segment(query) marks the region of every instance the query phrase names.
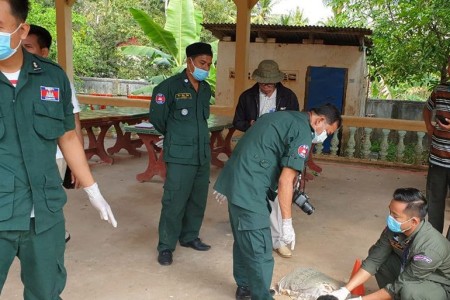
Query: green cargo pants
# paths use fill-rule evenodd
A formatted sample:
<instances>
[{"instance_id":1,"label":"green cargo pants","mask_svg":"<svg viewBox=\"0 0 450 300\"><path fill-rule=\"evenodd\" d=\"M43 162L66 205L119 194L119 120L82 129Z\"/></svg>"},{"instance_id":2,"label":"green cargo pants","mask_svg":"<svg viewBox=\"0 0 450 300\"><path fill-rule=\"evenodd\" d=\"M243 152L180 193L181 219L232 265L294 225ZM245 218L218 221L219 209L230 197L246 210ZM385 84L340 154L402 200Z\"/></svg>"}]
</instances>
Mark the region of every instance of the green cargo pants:
<instances>
[{"instance_id":1,"label":"green cargo pants","mask_svg":"<svg viewBox=\"0 0 450 300\"><path fill-rule=\"evenodd\" d=\"M24 285L24 300L59 300L66 283L66 271L64 265L65 237L65 222L60 222L48 230L37 235L35 233L34 219L32 217L29 231L0 231L0 293L4 284L10 267L16 255L20 261L21 269L21 278Z\"/></svg>"},{"instance_id":2,"label":"green cargo pants","mask_svg":"<svg viewBox=\"0 0 450 300\"><path fill-rule=\"evenodd\" d=\"M399 294L394 296L394 300L447 300L450 295L446 291L442 285L435 282L420 280L414 282L404 283L402 288ZM401 266L401 261L399 256L395 254L391 254L389 258L379 269L375 276L379 287L381 288L385 287L388 283L392 283L397 279L400 274Z\"/></svg>"},{"instance_id":3,"label":"green cargo pants","mask_svg":"<svg viewBox=\"0 0 450 300\"><path fill-rule=\"evenodd\" d=\"M187 165L172 163L166 163L167 174L164 186L164 192L162 200L162 207L159 225L159 241L157 249L159 252L163 250L169 250L174 251L178 240L181 242L189 242L199 237L199 233L202 223L206 206L209 182L210 170L209 162L202 165Z\"/></svg>"},{"instance_id":4,"label":"green cargo pants","mask_svg":"<svg viewBox=\"0 0 450 300\"><path fill-rule=\"evenodd\" d=\"M234 239L233 250L233 275L238 286L248 286L252 294L251 300L272 300L273 298L269 292L273 274L274 260L272 254L272 241L270 229L270 223L269 210L267 215L261 215L244 209L229 203L229 216Z\"/></svg>"}]
</instances>

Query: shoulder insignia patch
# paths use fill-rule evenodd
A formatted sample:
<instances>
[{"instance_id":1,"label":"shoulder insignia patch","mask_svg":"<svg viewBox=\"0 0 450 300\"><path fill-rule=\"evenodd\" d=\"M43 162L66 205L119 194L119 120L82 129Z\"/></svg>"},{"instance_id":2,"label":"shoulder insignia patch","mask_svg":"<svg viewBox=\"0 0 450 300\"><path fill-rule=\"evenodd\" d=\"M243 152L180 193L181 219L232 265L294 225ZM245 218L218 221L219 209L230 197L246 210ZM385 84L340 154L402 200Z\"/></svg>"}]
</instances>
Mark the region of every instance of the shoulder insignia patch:
<instances>
[{"instance_id":1,"label":"shoulder insignia patch","mask_svg":"<svg viewBox=\"0 0 450 300\"><path fill-rule=\"evenodd\" d=\"M421 254L418 254L413 257L414 262L415 261L422 261L427 263L431 263L432 261L432 259L425 255Z\"/></svg>"},{"instance_id":2,"label":"shoulder insignia patch","mask_svg":"<svg viewBox=\"0 0 450 300\"><path fill-rule=\"evenodd\" d=\"M164 104L166 100L165 96L162 93L158 93L155 98L156 103L159 104Z\"/></svg>"},{"instance_id":3,"label":"shoulder insignia patch","mask_svg":"<svg viewBox=\"0 0 450 300\"><path fill-rule=\"evenodd\" d=\"M309 150L309 146L305 145L301 145L300 147L299 145L297 152L300 157L305 158L308 154Z\"/></svg>"}]
</instances>

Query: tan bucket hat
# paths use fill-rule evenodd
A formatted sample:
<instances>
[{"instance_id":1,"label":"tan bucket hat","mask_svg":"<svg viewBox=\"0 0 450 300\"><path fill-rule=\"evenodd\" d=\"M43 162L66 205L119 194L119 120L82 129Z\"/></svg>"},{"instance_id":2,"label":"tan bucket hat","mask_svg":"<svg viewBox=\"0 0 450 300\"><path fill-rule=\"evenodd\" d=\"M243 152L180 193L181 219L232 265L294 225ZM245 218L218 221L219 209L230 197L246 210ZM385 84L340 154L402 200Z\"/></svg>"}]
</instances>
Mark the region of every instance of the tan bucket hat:
<instances>
[{"instance_id":1,"label":"tan bucket hat","mask_svg":"<svg viewBox=\"0 0 450 300\"><path fill-rule=\"evenodd\" d=\"M284 73L280 71L278 65L275 61L271 60L264 60L259 63L258 68L253 71L252 75L252 79L258 82L259 83L277 83L283 81L284 77Z\"/></svg>"}]
</instances>

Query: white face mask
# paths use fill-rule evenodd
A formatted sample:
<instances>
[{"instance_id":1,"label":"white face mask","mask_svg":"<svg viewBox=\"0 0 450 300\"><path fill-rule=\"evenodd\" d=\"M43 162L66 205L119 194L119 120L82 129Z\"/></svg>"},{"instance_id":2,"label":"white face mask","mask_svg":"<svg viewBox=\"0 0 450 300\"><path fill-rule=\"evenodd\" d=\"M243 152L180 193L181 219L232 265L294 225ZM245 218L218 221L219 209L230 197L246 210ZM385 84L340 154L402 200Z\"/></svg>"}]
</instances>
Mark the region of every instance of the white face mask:
<instances>
[{"instance_id":1,"label":"white face mask","mask_svg":"<svg viewBox=\"0 0 450 300\"><path fill-rule=\"evenodd\" d=\"M312 141L312 143L322 143L326 140L327 136L327 134L326 130L323 130L321 134L317 135L317 134L315 131L315 135Z\"/></svg>"}]
</instances>

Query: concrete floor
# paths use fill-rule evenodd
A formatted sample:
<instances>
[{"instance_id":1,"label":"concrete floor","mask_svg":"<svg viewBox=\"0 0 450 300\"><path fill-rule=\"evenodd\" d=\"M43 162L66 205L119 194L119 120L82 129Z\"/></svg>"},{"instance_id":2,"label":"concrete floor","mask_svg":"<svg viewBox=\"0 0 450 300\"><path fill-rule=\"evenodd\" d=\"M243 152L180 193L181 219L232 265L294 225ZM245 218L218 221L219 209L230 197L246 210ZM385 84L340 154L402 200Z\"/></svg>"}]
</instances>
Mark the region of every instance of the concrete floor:
<instances>
[{"instance_id":1,"label":"concrete floor","mask_svg":"<svg viewBox=\"0 0 450 300\"><path fill-rule=\"evenodd\" d=\"M219 205L212 196L211 188L205 217L200 238L213 246L209 252L197 252L188 248L178 247L174 253L174 263L168 267L162 267L157 262L157 230L161 205L162 180L155 176L152 182L140 183L135 180L136 173L144 171L147 161L146 154L137 159L122 152L114 156L116 162L110 166L91 160L92 170L103 194L110 203L118 221L118 228L114 229L108 223L100 221L98 214L90 205L83 190L68 191L69 201L65 208L68 229L73 237L67 245L66 260L68 279L66 288L62 296L65 300L98 299L120 300L175 299L210 299L221 300L234 299L235 285L232 275L232 246L233 240L228 220L226 205ZM297 237L297 245L292 258L286 259L275 255L273 286L286 274L298 267L312 267L338 280L347 281L356 258L365 258L368 249L376 240L384 227L388 204L395 189L399 187L414 187L424 190L426 172L420 172L317 161L323 168L322 174L306 184L306 191L317 211L310 216L296 209L293 216ZM8 278L0 298L9 300L22 299L22 286L17 259L11 268ZM221 170L212 166L211 187ZM375 281L371 280L365 286L368 291L376 289ZM280 296L276 299L289 299Z\"/></svg>"}]
</instances>

